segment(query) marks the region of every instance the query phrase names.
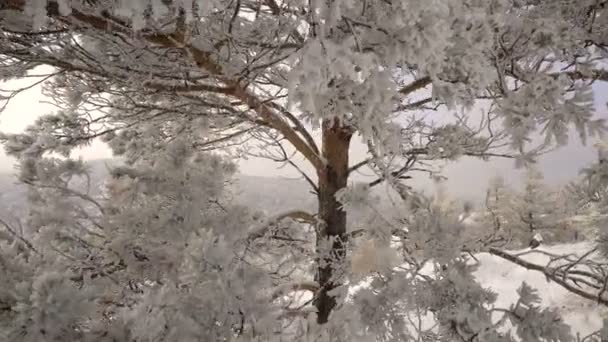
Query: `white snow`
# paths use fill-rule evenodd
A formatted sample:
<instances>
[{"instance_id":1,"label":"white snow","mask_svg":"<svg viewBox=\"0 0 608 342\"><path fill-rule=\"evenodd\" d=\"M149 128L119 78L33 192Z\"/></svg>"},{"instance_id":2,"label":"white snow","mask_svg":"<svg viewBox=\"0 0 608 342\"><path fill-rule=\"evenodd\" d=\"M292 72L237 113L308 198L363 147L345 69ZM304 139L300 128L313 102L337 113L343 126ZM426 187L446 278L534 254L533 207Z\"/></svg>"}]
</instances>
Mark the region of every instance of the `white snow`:
<instances>
[{"instance_id":1,"label":"white snow","mask_svg":"<svg viewBox=\"0 0 608 342\"><path fill-rule=\"evenodd\" d=\"M495 304L496 307L507 308L519 299L516 291L524 281L537 291L542 300L541 306L558 308L565 322L571 326L574 335L579 334L584 336L600 329L602 325L602 316L608 314L608 309L592 301L583 298L569 292L553 282L549 283L540 272L532 271L488 253L480 253L475 255L479 262L479 267L474 275L483 286L491 289L499 295ZM578 243L549 246L542 245L536 250L557 254L566 254L571 253L580 254L588 250L589 243ZM546 256L534 253L523 257L527 261L542 265L548 261ZM311 293L307 291L299 291L296 296L295 303L303 303L311 299ZM350 287L349 293L353 294L356 290L369 285L368 279ZM427 273L431 271L430 267L425 267L423 273Z\"/></svg>"},{"instance_id":2,"label":"white snow","mask_svg":"<svg viewBox=\"0 0 608 342\"><path fill-rule=\"evenodd\" d=\"M571 293L553 282L549 283L541 272L532 271L487 253L476 254L481 266L474 274L482 285L490 288L499 294L496 307L507 307L518 299L516 290L524 281L537 290L542 299L542 305L559 309L566 323L572 327L574 333L578 332L583 336L601 328L602 322L601 315L608 312L607 308ZM588 249L589 245L585 243L548 246L542 246L537 249L552 253L559 254L575 253L580 254ZM533 254L525 257L527 261L542 265L546 264L547 256Z\"/></svg>"}]
</instances>

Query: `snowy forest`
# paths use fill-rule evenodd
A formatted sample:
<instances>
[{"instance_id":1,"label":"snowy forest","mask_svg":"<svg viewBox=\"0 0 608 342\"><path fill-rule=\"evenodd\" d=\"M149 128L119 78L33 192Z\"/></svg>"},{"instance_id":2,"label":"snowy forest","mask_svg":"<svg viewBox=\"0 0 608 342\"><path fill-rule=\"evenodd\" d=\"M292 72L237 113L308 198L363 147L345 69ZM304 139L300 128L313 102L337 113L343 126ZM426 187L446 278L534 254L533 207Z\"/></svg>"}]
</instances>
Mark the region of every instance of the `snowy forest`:
<instances>
[{"instance_id":1,"label":"snowy forest","mask_svg":"<svg viewBox=\"0 0 608 342\"><path fill-rule=\"evenodd\" d=\"M608 342L608 165L608 104L597 101L608 93L608 0L0 0L0 145L15 164L11 174L0 178L0 342L161 342L229 341L234 342L374 342L378 341L457 342ZM524 176L520 185L496 175L476 201L450 193L445 168L465 160L506 161ZM547 182L539 159L574 144L582 144L596 156L564 184ZM15 110L36 118L19 132L5 131L7 107L36 87L43 96L26 100L46 102L53 109L32 113L24 106ZM291 183L245 179L239 167L244 160L291 170L300 180ZM113 156L102 163L82 158L78 152L101 143ZM430 180L432 192L417 185L421 179Z\"/></svg>"}]
</instances>

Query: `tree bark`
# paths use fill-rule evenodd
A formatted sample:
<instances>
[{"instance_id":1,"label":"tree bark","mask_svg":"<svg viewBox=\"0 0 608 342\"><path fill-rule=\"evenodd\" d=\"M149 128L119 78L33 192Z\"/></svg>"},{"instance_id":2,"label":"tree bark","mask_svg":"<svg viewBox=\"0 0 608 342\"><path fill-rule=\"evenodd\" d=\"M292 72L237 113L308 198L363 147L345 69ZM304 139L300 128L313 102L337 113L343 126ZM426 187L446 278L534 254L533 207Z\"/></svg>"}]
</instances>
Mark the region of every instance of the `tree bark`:
<instances>
[{"instance_id":1,"label":"tree bark","mask_svg":"<svg viewBox=\"0 0 608 342\"><path fill-rule=\"evenodd\" d=\"M338 120L325 120L322 124L322 155L326 166L318 170L318 211L320 222L317 228L317 251L319 255L316 279L320 287L314 301L317 312L317 322L322 324L327 322L330 314L337 304L335 297L331 296L329 292L341 285L341 276L336 270L343 264L346 254L345 248L346 238L346 212L342 210L335 197L336 192L347 185L348 175L348 166L349 147L352 136L352 131L350 127L341 125ZM329 251L325 248L329 244Z\"/></svg>"}]
</instances>

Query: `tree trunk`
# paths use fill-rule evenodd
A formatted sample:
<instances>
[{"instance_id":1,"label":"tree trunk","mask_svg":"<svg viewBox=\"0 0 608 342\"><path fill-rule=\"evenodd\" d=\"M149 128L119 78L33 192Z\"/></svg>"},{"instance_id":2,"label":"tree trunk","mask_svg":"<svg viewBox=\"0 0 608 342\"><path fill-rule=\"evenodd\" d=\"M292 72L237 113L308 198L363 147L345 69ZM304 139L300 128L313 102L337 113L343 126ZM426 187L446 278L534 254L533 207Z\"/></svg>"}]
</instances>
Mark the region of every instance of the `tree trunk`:
<instances>
[{"instance_id":1,"label":"tree trunk","mask_svg":"<svg viewBox=\"0 0 608 342\"><path fill-rule=\"evenodd\" d=\"M322 324L327 322L330 314L336 305L336 299L328 293L341 284L341 276L335 272L344 262L346 252L344 246L346 242L346 213L341 208L335 197L336 192L347 185L348 175L348 160L349 148L352 132L350 128L342 125L336 120L324 120L322 126L322 155L326 165L323 169L318 170L318 211L320 223L317 229L317 252L321 253L318 261L317 278L320 288L314 301L317 312L317 322ZM325 247L329 244L329 255Z\"/></svg>"}]
</instances>

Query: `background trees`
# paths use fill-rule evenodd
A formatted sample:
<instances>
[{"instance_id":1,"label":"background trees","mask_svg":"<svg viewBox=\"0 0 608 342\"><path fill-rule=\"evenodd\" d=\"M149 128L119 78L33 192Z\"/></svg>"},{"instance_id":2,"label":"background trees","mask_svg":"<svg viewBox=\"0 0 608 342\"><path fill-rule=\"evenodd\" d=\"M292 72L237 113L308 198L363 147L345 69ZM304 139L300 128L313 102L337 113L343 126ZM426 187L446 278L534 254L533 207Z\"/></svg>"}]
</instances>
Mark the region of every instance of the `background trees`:
<instances>
[{"instance_id":1,"label":"background trees","mask_svg":"<svg viewBox=\"0 0 608 342\"><path fill-rule=\"evenodd\" d=\"M607 43L605 5L602 1L413 1L150 1L81 1L6 0L0 6L0 68L4 80L32 76L33 70L46 72L34 79L44 83L46 93L59 109L54 113L43 116L23 134L2 136L7 150L21 161L21 177L31 185L48 190L68 187L72 166L62 159L48 159L54 154L68 156L71 150L102 137L131 168L144 169L164 153L181 155L179 151L170 152L177 140L181 149L190 153L219 149L238 155L252 138L271 153L265 155L295 167L308 180L319 201L316 214L296 211L278 215L268 226L276 228L283 219L296 220L310 227L302 232L316 235L312 253L307 239L294 236L294 230L278 229L288 235L272 235L272 240L289 239L291 248L301 239L297 258L309 257L315 267L313 299L318 323L326 323L344 297L339 295L348 277L345 264L350 236L344 210L335 195L349 184L349 175L366 166L378 176L359 190L386 183L407 202L408 214L401 218L412 234L430 226L436 243L420 236L416 241L420 250L442 245L441 253L425 253L449 264L459 248L445 239L445 229L458 223L439 214L437 207L417 195L402 181L422 173L436 174L438 161L454 160L462 156L515 158L526 165L540 152L567 142L569 129L573 127L582 139L603 129L603 122L592 118L592 82L608 80L608 73L601 67ZM146 199L136 211L172 226L180 218L161 210L173 202ZM349 160L352 140L359 139L367 146L368 157L361 161ZM91 208L76 208L73 203L57 202L75 223ZM420 262L410 258L411 248L403 244L404 255L415 271ZM397 229L388 229L388 236L371 236L383 247ZM264 227L252 235L263 236L272 232ZM162 191L163 197L171 194L178 184ZM170 184L175 175L159 175ZM9 101L18 91L2 93ZM143 209L157 208L159 218ZM95 208L95 202L76 194ZM98 212L106 220L114 214ZM538 132L541 139L530 139Z\"/></svg>"}]
</instances>

